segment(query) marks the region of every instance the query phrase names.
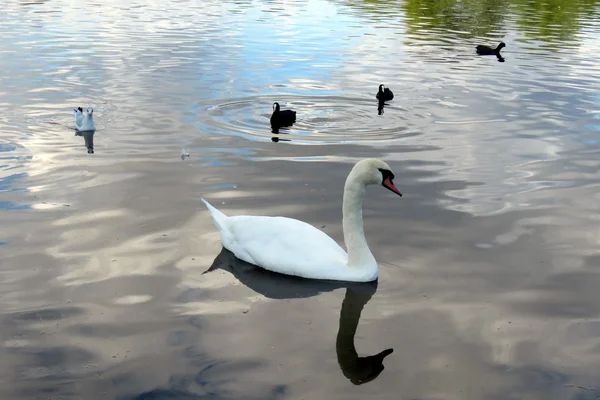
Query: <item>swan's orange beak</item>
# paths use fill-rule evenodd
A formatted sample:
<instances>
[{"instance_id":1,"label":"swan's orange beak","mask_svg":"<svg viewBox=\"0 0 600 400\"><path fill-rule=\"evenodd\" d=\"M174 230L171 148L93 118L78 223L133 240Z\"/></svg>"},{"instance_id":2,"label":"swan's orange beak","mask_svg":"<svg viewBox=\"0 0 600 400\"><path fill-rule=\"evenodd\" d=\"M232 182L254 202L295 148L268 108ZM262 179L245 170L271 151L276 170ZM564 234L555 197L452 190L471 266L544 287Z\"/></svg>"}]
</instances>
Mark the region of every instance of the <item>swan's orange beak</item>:
<instances>
[{"instance_id":1,"label":"swan's orange beak","mask_svg":"<svg viewBox=\"0 0 600 400\"><path fill-rule=\"evenodd\" d=\"M382 183L383 186L400 196L402 196L402 195L398 188L395 186L390 177L386 177Z\"/></svg>"}]
</instances>

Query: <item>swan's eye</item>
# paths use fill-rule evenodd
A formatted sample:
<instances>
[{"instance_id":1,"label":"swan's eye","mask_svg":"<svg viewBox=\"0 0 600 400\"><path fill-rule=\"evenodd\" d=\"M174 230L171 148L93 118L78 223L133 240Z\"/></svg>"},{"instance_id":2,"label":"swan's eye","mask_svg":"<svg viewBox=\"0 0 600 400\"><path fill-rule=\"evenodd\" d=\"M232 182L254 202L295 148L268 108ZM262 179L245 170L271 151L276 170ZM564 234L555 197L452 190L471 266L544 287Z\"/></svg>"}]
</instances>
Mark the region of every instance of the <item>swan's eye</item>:
<instances>
[{"instance_id":1,"label":"swan's eye","mask_svg":"<svg viewBox=\"0 0 600 400\"><path fill-rule=\"evenodd\" d=\"M377 169L382 173L383 179L384 180L389 177L391 181L392 180L395 178L395 175L389 170L384 169L380 168Z\"/></svg>"}]
</instances>

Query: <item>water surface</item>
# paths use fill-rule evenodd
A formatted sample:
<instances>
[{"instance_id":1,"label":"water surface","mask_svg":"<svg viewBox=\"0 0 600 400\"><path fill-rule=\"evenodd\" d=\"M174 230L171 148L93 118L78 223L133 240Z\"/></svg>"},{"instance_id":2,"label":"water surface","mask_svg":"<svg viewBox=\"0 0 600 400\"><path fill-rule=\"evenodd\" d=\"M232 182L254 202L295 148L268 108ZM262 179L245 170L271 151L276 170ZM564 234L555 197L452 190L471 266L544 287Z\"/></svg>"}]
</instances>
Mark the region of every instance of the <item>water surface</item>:
<instances>
[{"instance_id":1,"label":"water surface","mask_svg":"<svg viewBox=\"0 0 600 400\"><path fill-rule=\"evenodd\" d=\"M600 395L600 257L599 202L600 5L596 0L362 1L116 1L90 2L15 0L6 3L0 16L0 295L0 397L10 399L400 399L597 399ZM342 242L340 212L343 183L353 163L364 157L382 158L393 168L402 199L373 186L364 202L365 232L380 266L379 285L356 286L300 281L258 271L222 252L217 232L199 198L203 196L228 214L284 215L305 220ZM95 107L94 154L87 154L86 137L74 133L71 108ZM273 101L297 111L297 124L274 135L268 123ZM475 55L474 46L505 41L504 61ZM382 82L396 95L380 115L374 95ZM181 159L182 147L191 155Z\"/></svg>"}]
</instances>

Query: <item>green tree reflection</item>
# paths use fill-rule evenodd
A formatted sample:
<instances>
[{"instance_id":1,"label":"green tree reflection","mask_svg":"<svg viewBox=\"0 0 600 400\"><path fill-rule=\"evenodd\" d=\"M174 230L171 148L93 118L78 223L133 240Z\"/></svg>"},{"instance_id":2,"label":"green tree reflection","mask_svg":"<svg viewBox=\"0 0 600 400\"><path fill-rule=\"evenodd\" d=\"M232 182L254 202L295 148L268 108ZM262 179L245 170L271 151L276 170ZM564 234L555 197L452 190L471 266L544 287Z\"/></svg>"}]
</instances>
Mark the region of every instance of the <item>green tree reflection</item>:
<instances>
[{"instance_id":1,"label":"green tree reflection","mask_svg":"<svg viewBox=\"0 0 600 400\"><path fill-rule=\"evenodd\" d=\"M575 40L577 35L580 31L583 23L595 19L598 14L598 0L512 0L508 3L513 7L515 14L517 27L527 36L546 42L562 42Z\"/></svg>"},{"instance_id":2,"label":"green tree reflection","mask_svg":"<svg viewBox=\"0 0 600 400\"><path fill-rule=\"evenodd\" d=\"M600 0L404 0L400 2L396 0L357 0L344 2L350 7L361 10L361 14L377 20L388 19L391 23L398 24L404 19L407 35L417 36L422 40L437 39L443 36L458 38L470 38L488 36L500 38L505 34L506 30L514 27L526 37L550 43L576 41L579 33L586 22L595 20L599 13Z\"/></svg>"}]
</instances>

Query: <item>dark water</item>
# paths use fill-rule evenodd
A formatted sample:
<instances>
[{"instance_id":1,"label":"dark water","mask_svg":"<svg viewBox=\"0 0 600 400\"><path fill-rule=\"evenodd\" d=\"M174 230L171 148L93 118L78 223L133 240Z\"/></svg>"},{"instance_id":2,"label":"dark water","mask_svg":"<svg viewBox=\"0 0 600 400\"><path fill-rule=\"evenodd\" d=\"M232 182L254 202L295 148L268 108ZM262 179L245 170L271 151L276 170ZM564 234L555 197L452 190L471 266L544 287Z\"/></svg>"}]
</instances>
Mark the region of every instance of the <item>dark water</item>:
<instances>
[{"instance_id":1,"label":"dark water","mask_svg":"<svg viewBox=\"0 0 600 400\"><path fill-rule=\"evenodd\" d=\"M0 24L0 399L137 399L560 399L595 400L600 398L600 120L600 4L597 0L381 1L115 1L91 2L12 0L3 3ZM379 157L391 165L404 198L371 187L364 208L366 236L380 265L379 285L348 286L295 280L260 272L222 252L217 232L199 199L202 195L229 214L283 215L303 219L342 241L340 213L342 184L353 162L365 157ZM74 134L71 108L93 106L97 129L93 138L95 154L87 154L85 138ZM297 111L297 124L275 136L268 125L273 101ZM504 61L475 55L475 44L505 42ZM379 115L374 95L382 82L397 95ZM182 147L191 155L181 160Z\"/></svg>"}]
</instances>

